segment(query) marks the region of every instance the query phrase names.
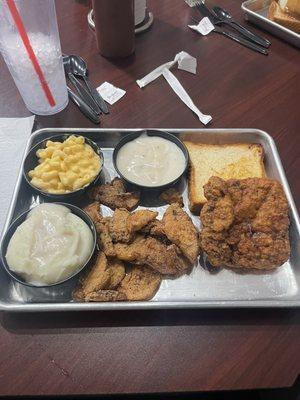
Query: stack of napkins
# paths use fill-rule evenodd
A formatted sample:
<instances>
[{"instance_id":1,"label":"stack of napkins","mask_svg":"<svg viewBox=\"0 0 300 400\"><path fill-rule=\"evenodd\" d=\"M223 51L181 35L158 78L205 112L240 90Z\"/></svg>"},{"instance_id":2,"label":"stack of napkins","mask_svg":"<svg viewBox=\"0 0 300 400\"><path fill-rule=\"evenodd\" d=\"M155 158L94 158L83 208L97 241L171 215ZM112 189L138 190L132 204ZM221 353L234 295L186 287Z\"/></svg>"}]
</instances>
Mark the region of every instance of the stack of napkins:
<instances>
[{"instance_id":1,"label":"stack of napkins","mask_svg":"<svg viewBox=\"0 0 300 400\"><path fill-rule=\"evenodd\" d=\"M26 118L0 118L0 180L1 184L0 197L0 231L2 233L7 214L12 197L17 179L20 169L21 163L26 145L34 123L34 116Z\"/></svg>"}]
</instances>

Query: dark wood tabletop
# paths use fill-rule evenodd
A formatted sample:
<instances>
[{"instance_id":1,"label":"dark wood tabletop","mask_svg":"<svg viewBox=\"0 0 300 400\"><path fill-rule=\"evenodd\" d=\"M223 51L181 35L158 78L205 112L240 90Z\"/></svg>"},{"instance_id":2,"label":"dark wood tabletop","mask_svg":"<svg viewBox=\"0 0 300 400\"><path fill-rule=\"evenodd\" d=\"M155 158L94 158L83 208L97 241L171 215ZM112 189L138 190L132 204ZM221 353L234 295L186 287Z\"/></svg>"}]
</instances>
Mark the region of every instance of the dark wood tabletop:
<instances>
[{"instance_id":1,"label":"dark wood tabletop","mask_svg":"<svg viewBox=\"0 0 300 400\"><path fill-rule=\"evenodd\" d=\"M274 309L242 310L169 310L27 314L0 313L0 395L36 395L140 393L283 387L292 385L300 372L300 313L296 310ZM136 37L136 54L124 60L112 61L105 59L98 54L94 35L87 25L88 4L84 1L62 0L56 2L63 52L79 54L88 62L91 80L97 85L107 81L127 91L125 97L110 108L111 112L101 120L101 128L137 128L150 127L173 128L203 128L197 117L181 103L164 80L159 79L141 91L135 81L162 63L172 60L177 52L184 50L198 58L197 76L179 70L175 73L200 109L213 117L211 128L258 128L267 132L275 139L298 210L300 203L299 171L300 167L299 147L300 143L300 51L266 32L262 32L272 42L269 55L265 57L214 33L202 38L188 28L192 11L182 0L148 0L149 8L154 13L155 21L150 31ZM2 59L0 63L0 117L16 117L29 115ZM95 127L70 103L64 111L52 117L36 117L36 128L51 127ZM229 10L238 20L243 21L239 0L218 0L218 4ZM252 25L254 31L262 33Z\"/></svg>"}]
</instances>

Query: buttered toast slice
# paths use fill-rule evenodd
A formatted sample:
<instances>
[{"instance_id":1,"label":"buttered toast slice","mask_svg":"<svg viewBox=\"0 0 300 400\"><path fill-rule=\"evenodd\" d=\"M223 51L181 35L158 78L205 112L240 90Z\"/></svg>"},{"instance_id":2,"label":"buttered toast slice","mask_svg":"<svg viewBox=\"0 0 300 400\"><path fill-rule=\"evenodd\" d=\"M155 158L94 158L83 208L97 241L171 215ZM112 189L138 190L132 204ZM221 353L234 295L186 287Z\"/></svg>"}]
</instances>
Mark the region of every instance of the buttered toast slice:
<instances>
[{"instance_id":1,"label":"buttered toast slice","mask_svg":"<svg viewBox=\"0 0 300 400\"><path fill-rule=\"evenodd\" d=\"M185 140L185 144L188 150L190 158L190 166L188 183L189 201L189 207L191 211L195 213L199 212L206 201L203 188L211 176L217 176L226 179L241 179L253 177L265 177L265 172L263 160L264 156L262 145L256 144L251 144L245 143L218 145L193 143Z\"/></svg>"},{"instance_id":2,"label":"buttered toast slice","mask_svg":"<svg viewBox=\"0 0 300 400\"><path fill-rule=\"evenodd\" d=\"M287 28L297 33L300 33L300 19L296 18L296 17L284 12L276 1L273 1L269 7L268 16L269 19Z\"/></svg>"},{"instance_id":3,"label":"buttered toast slice","mask_svg":"<svg viewBox=\"0 0 300 400\"><path fill-rule=\"evenodd\" d=\"M288 14L300 17L300 1L298 0L278 0L278 3L280 7L283 12Z\"/></svg>"}]
</instances>

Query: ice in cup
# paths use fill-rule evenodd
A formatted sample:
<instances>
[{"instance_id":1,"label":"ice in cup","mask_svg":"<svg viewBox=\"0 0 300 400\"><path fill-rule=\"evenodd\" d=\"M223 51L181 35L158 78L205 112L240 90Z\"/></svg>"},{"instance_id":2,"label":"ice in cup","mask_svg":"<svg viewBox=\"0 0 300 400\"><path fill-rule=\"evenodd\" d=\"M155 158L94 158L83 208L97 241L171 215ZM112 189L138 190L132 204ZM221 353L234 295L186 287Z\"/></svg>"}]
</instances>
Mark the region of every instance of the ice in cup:
<instances>
[{"instance_id":1,"label":"ice in cup","mask_svg":"<svg viewBox=\"0 0 300 400\"><path fill-rule=\"evenodd\" d=\"M0 50L27 108L34 114L43 115L55 114L65 108L68 103L68 97L65 76L63 66L54 0L2 0L0 4Z\"/></svg>"}]
</instances>

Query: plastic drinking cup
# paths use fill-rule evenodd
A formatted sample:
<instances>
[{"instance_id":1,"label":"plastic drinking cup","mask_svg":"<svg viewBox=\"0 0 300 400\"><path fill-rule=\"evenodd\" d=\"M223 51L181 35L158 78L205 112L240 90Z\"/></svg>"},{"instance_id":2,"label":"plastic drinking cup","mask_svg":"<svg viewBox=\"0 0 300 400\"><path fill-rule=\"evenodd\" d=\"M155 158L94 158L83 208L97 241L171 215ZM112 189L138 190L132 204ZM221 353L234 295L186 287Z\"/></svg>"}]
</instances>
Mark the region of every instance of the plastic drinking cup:
<instances>
[{"instance_id":1,"label":"plastic drinking cup","mask_svg":"<svg viewBox=\"0 0 300 400\"><path fill-rule=\"evenodd\" d=\"M34 114L43 115L55 114L65 108L68 103L68 96L65 76L62 61L62 57L54 0L1 0L0 5L0 49L6 63L18 89L28 109Z\"/></svg>"}]
</instances>

